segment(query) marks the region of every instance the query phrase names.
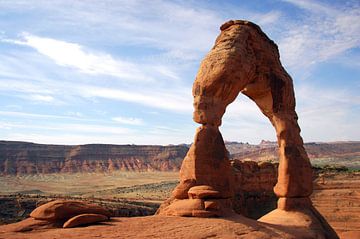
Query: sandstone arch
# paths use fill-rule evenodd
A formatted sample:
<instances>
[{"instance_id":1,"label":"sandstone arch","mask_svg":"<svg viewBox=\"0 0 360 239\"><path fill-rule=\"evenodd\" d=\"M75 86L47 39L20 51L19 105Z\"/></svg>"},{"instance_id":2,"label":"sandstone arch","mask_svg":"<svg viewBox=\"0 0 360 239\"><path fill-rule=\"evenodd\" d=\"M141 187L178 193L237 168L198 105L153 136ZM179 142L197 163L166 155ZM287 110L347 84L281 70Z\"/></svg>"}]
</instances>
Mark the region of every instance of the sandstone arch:
<instances>
[{"instance_id":1,"label":"sandstone arch","mask_svg":"<svg viewBox=\"0 0 360 239\"><path fill-rule=\"evenodd\" d=\"M266 117L270 120L276 131L278 141L280 158L277 183L274 189L275 194L279 197L278 208L284 211L309 208L311 212L305 214L311 218L315 217L326 227L325 231L332 231L321 216L312 206L309 196L312 192L312 169L300 135L300 128L297 122L298 118L295 109L295 99L292 79L281 65L278 49L276 44L266 36L258 26L248 21L237 20L224 23L221 27L221 33L217 38L214 46L202 62L193 85L194 107L193 120L201 125L196 132L194 142L184 160L180 172L180 183L174 190L170 199L163 203L157 214L188 216L223 216L231 211L230 199L233 195L232 182L232 173L227 152L219 128L223 116L228 105L235 100L239 93L243 93L255 102ZM266 222L273 221L273 213L269 216L262 219Z\"/></svg>"},{"instance_id":2,"label":"sandstone arch","mask_svg":"<svg viewBox=\"0 0 360 239\"><path fill-rule=\"evenodd\" d=\"M221 28L222 32L216 40L215 45L203 61L193 86L194 104L194 121L204 125L220 126L222 117L225 112L226 106L233 102L240 92L246 95L256 103L264 115L269 118L276 131L278 140L280 156L279 175L278 182L274 190L277 196L286 198L307 197L312 193L312 169L307 155L304 149L299 127L297 123L297 115L295 111L295 100L292 80L282 66L276 44L267 37L256 24L244 21L231 21L224 24Z\"/></svg>"}]
</instances>

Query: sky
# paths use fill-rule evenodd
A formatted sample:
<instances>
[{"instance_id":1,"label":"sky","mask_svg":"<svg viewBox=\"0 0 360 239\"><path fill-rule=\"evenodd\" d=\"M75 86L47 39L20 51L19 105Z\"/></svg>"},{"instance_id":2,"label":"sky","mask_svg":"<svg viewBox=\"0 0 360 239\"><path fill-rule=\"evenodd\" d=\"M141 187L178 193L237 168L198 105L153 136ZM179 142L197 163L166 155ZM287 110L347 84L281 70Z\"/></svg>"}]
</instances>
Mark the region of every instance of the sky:
<instances>
[{"instance_id":1,"label":"sky","mask_svg":"<svg viewBox=\"0 0 360 239\"><path fill-rule=\"evenodd\" d=\"M13 140L52 144L76 144L99 143L124 144L179 144L192 142L197 124L192 121L192 101L191 88L201 61L213 45L221 24L229 19L245 19L257 23L266 34L278 44L282 64L293 78L301 133L305 142L321 142L351 140L360 140L360 1L352 1L288 0L218 1L195 0L191 1L123 0L84 1L0 0L0 140ZM265 118L255 104L243 95L239 96L227 109L220 129L225 140L257 144L262 140L276 140L275 131L267 118Z\"/></svg>"}]
</instances>

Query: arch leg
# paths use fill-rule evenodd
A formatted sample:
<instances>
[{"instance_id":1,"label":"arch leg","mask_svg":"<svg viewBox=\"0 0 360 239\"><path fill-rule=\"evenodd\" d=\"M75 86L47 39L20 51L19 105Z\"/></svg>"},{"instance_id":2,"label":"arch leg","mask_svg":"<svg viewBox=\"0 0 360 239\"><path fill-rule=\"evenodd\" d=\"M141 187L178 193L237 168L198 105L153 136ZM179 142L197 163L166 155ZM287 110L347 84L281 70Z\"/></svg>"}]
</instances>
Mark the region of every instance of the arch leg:
<instances>
[{"instance_id":1,"label":"arch leg","mask_svg":"<svg viewBox=\"0 0 360 239\"><path fill-rule=\"evenodd\" d=\"M306 204L310 202L308 198L312 192L312 170L310 162L306 152L303 146L303 141L300 135L300 129L297 123L297 116L295 111L287 113L275 113L271 120L276 130L279 148L279 157L278 180L274 188L275 194L280 198L279 200L278 207L282 209L289 209L292 207L301 206L297 204ZM297 199L292 201L290 198L306 198L303 200Z\"/></svg>"}]
</instances>

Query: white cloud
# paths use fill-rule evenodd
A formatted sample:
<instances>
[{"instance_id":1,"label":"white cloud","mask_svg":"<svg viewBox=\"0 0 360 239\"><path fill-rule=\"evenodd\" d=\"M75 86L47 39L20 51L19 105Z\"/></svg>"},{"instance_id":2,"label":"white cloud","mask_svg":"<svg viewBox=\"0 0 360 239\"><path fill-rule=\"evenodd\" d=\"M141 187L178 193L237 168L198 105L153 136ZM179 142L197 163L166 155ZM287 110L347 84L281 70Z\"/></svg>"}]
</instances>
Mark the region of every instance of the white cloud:
<instances>
[{"instance_id":1,"label":"white cloud","mask_svg":"<svg viewBox=\"0 0 360 239\"><path fill-rule=\"evenodd\" d=\"M49 95L40 95L36 94L34 95L30 95L30 99L36 101L45 102L50 103L48 102L53 102L55 100L54 97L53 97Z\"/></svg>"},{"instance_id":2,"label":"white cloud","mask_svg":"<svg viewBox=\"0 0 360 239\"><path fill-rule=\"evenodd\" d=\"M9 111L0 111L0 115L6 116L19 117L30 118L28 117L35 118L53 119L64 119L68 118L73 119L73 117L63 116L55 115L43 114L29 113L25 112Z\"/></svg>"},{"instance_id":3,"label":"white cloud","mask_svg":"<svg viewBox=\"0 0 360 239\"><path fill-rule=\"evenodd\" d=\"M70 116L79 117L79 118L84 117L83 113L79 112L69 111L70 112L66 112L66 115Z\"/></svg>"},{"instance_id":4,"label":"white cloud","mask_svg":"<svg viewBox=\"0 0 360 239\"><path fill-rule=\"evenodd\" d=\"M177 112L191 112L192 108L192 99L190 91L188 95L184 93L174 91L170 91L166 92L152 89L151 92L133 92L102 87L84 86L80 86L79 90L83 97L98 97L108 99L125 101L139 104L155 108L165 109L170 111Z\"/></svg>"},{"instance_id":5,"label":"white cloud","mask_svg":"<svg viewBox=\"0 0 360 239\"><path fill-rule=\"evenodd\" d=\"M360 96L354 95L346 89L335 89L324 87L320 90L308 84L302 84L297 91L297 101L298 103L297 110L299 117L299 122L303 136L306 141L329 141L359 139L360 131L358 124L360 117L354 107L360 105Z\"/></svg>"},{"instance_id":6,"label":"white cloud","mask_svg":"<svg viewBox=\"0 0 360 239\"><path fill-rule=\"evenodd\" d=\"M310 14L304 15L302 20L297 22L289 22L285 24L284 32L279 39L279 48L281 52L281 58L285 65L291 69L299 71L303 71L314 65L337 57L349 50L360 46L360 23L360 9L350 6L336 7L318 3L313 1L283 0L305 10Z\"/></svg>"},{"instance_id":7,"label":"white cloud","mask_svg":"<svg viewBox=\"0 0 360 239\"><path fill-rule=\"evenodd\" d=\"M10 127L15 130L16 129L27 130L31 129L36 130L40 130L49 131L53 133L54 131L78 133L93 134L129 134L133 131L127 128L114 126L108 126L101 124L86 124L66 123L62 123L46 122L48 123L40 122L36 122L30 125L27 125L19 123L12 123L10 124L6 122L0 122L4 127Z\"/></svg>"},{"instance_id":8,"label":"white cloud","mask_svg":"<svg viewBox=\"0 0 360 239\"><path fill-rule=\"evenodd\" d=\"M122 135L108 135L104 134L100 135L92 136L76 133L68 132L69 133L50 134L42 133L44 134L34 133L26 133L28 134L20 133L15 133L15 132L2 137L4 140L21 141L38 143L55 144L77 145L80 144L92 144L96 143L107 144L105 143L112 144L120 144L122 139ZM126 144L130 142L122 142Z\"/></svg>"},{"instance_id":9,"label":"white cloud","mask_svg":"<svg viewBox=\"0 0 360 239\"><path fill-rule=\"evenodd\" d=\"M228 106L225 113L223 118L223 122L221 127L221 131L225 140L243 142L247 142L257 144L263 139L272 140L276 140L276 133L268 118L264 115L262 113L256 104L246 96L239 94L236 100Z\"/></svg>"},{"instance_id":10,"label":"white cloud","mask_svg":"<svg viewBox=\"0 0 360 239\"><path fill-rule=\"evenodd\" d=\"M4 39L1 41L5 42L29 46L35 49L40 53L48 57L60 66L71 67L76 69L83 73L98 75L108 75L117 77L126 80L126 79L131 80L148 81L152 79L140 72L137 65L117 59L115 59L109 54L98 52L94 52L84 49L84 47L78 44L55 39L36 36L28 33L23 33L23 40L16 40Z\"/></svg>"},{"instance_id":11,"label":"white cloud","mask_svg":"<svg viewBox=\"0 0 360 239\"><path fill-rule=\"evenodd\" d=\"M135 125L143 125L144 123L142 119L138 118L126 117L118 116L111 119L114 121L122 124Z\"/></svg>"},{"instance_id":12,"label":"white cloud","mask_svg":"<svg viewBox=\"0 0 360 239\"><path fill-rule=\"evenodd\" d=\"M288 2L297 6L304 9L315 12L316 13L321 12L325 13L329 15L332 14L336 14L336 10L330 8L325 5L318 3L320 2L305 0L283 0L284 2Z\"/></svg>"},{"instance_id":13,"label":"white cloud","mask_svg":"<svg viewBox=\"0 0 360 239\"><path fill-rule=\"evenodd\" d=\"M259 19L256 22L257 24L261 26L275 24L280 18L282 14L278 11L270 11L270 12L263 14L257 14L256 13L255 18Z\"/></svg>"},{"instance_id":14,"label":"white cloud","mask_svg":"<svg viewBox=\"0 0 360 239\"><path fill-rule=\"evenodd\" d=\"M183 129L190 125L192 108L191 84L200 60L211 47L219 31L219 26L226 20L243 16L260 25L266 33L278 43L283 63L292 70L297 70L295 77L322 62L333 60L343 61L343 53L359 45L359 9L345 5L339 8L313 1L286 1L304 10L294 18L288 16L286 12L264 9L263 13L224 3L212 5L208 2L183 2L155 1L150 4L143 0L125 1L72 1L70 8L67 1L14 1L0 1L0 9L5 12L20 14L24 12L33 14L31 18L17 18L17 23L7 20L0 23L0 27L5 29L0 35L0 41L7 42L0 55L0 97L13 97L28 112L34 112L23 99L34 99L40 102L53 102L59 100L66 102L71 109L62 105L58 115L0 111L0 115L28 121L59 121L64 130L52 125L41 134L36 131L8 135L8 138L38 142L85 143L99 142L106 143L171 143L192 141L193 130ZM359 97L337 90L320 90L315 88L297 90L300 120L306 139L357 138L356 119L349 107L359 104ZM275 131L254 103L240 98L227 109L221 129L226 139L257 143L261 139L275 139ZM104 118L108 119L117 118L106 107L116 105L119 101L131 103L126 105L137 104L142 112L158 112L152 118L160 117L166 111L166 117L173 118L189 117L188 125L176 125L177 129L172 127L172 122L166 122L163 126L147 125L146 137L143 132L128 132L113 126L97 127L116 123L98 119ZM139 118L117 117L124 124L141 125L146 117L140 114ZM78 124L63 124L69 120L81 120L89 125L82 127ZM104 110L108 112L97 119L88 118L94 113ZM30 32L17 38L13 37L23 31ZM83 116L69 113L80 109ZM4 130L15 125L2 124ZM114 129L119 135L110 134ZM47 108L41 108L41 112L46 112ZM44 125L37 125L40 131ZM356 59L352 64L358 66ZM13 39L3 39L9 36Z\"/></svg>"}]
</instances>

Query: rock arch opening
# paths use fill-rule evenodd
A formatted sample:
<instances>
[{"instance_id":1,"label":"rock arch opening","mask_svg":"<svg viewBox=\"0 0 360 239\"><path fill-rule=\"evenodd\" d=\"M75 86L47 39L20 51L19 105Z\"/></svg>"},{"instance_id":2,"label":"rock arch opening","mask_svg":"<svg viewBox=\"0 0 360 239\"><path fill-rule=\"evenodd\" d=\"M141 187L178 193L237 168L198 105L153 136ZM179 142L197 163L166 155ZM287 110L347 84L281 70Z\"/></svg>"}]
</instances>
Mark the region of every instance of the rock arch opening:
<instances>
[{"instance_id":1,"label":"rock arch opening","mask_svg":"<svg viewBox=\"0 0 360 239\"><path fill-rule=\"evenodd\" d=\"M258 144L263 140L275 142L276 140L276 134L273 127L270 122L262 113L255 103L253 101L243 94L239 94L233 103L229 104L223 117L222 124L220 128L225 141L247 143L254 144Z\"/></svg>"}]
</instances>

